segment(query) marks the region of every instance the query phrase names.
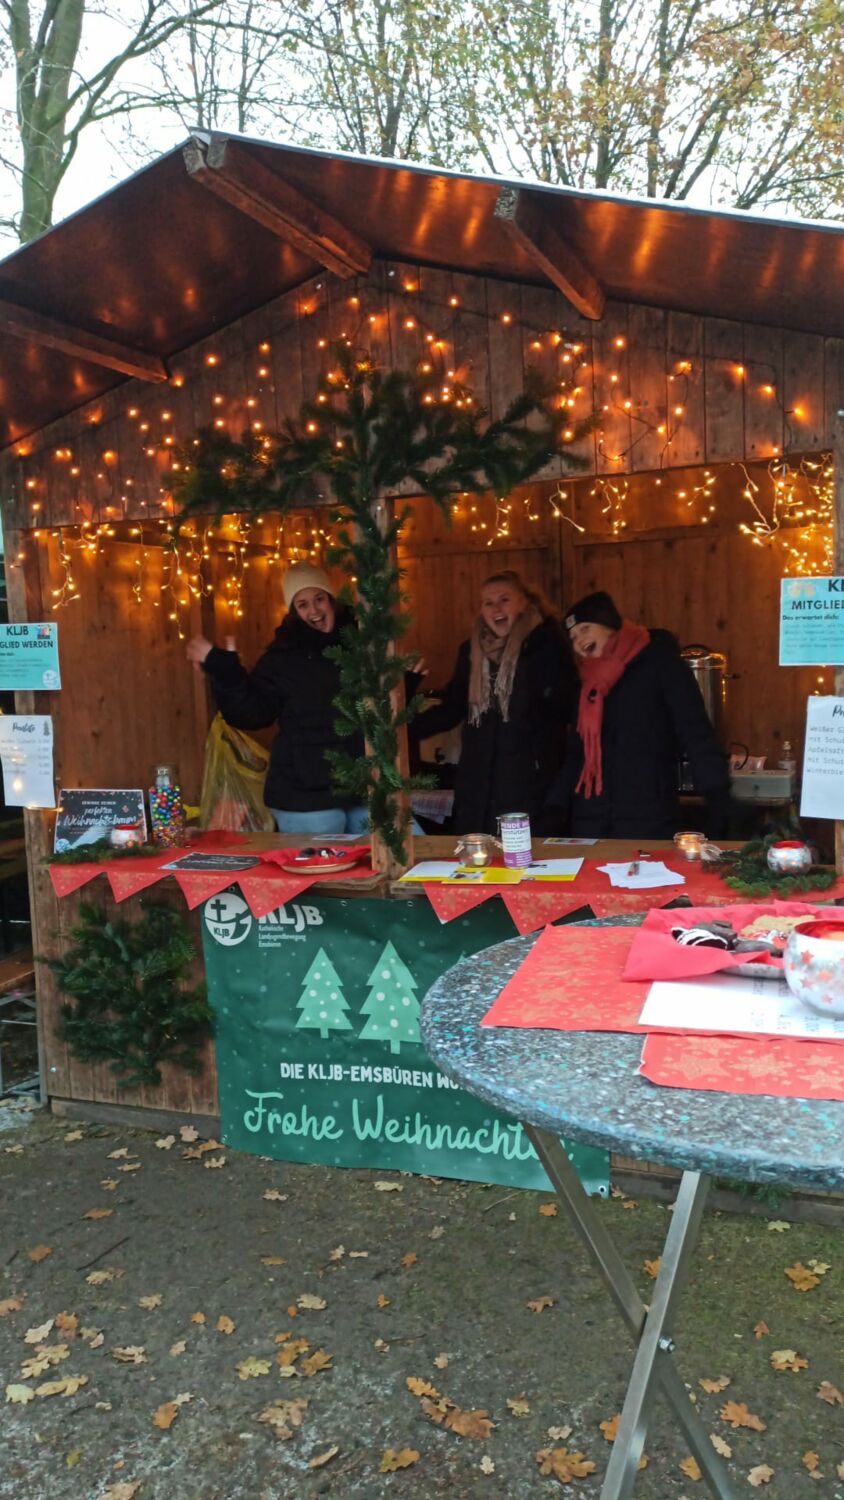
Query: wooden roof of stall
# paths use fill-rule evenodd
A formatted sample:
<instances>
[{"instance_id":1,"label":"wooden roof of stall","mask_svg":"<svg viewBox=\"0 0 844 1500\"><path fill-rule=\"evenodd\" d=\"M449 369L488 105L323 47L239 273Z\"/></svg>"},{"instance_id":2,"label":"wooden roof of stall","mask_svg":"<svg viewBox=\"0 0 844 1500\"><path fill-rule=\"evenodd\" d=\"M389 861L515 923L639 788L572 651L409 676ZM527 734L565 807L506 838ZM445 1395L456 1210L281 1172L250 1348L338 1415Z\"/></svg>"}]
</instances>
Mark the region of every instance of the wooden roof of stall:
<instances>
[{"instance_id":1,"label":"wooden roof of stall","mask_svg":"<svg viewBox=\"0 0 844 1500\"><path fill-rule=\"evenodd\" d=\"M347 276L364 273L373 258L396 259L539 285L555 283L586 316L599 317L605 298L834 336L844 336L844 301L838 291L844 271L844 224L791 221L450 172L442 169L310 150L228 136L198 134L0 263L0 449L101 395L127 378L165 379L170 358L326 268Z\"/></svg>"}]
</instances>

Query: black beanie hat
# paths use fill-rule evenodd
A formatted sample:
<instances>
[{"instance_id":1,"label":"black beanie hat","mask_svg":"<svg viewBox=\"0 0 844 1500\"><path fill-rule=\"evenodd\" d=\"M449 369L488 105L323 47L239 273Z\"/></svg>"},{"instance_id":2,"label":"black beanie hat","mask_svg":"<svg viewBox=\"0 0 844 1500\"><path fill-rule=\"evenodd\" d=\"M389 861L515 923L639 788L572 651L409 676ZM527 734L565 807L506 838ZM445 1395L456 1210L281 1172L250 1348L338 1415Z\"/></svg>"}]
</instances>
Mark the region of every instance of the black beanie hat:
<instances>
[{"instance_id":1,"label":"black beanie hat","mask_svg":"<svg viewBox=\"0 0 844 1500\"><path fill-rule=\"evenodd\" d=\"M576 624L591 623L602 625L612 630L619 630L622 625L622 618L615 604L609 594L603 591L598 591L585 596L574 605L565 617L566 630L571 630Z\"/></svg>"}]
</instances>

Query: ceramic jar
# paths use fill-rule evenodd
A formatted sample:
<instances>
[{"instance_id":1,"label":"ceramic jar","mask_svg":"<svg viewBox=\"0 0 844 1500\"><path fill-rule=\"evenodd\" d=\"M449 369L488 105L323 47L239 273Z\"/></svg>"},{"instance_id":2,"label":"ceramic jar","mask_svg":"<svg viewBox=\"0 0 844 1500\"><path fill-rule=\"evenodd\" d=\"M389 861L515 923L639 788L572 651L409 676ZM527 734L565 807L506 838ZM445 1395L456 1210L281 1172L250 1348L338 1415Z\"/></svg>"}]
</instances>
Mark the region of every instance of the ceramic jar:
<instances>
[{"instance_id":1,"label":"ceramic jar","mask_svg":"<svg viewBox=\"0 0 844 1500\"><path fill-rule=\"evenodd\" d=\"M785 840L770 844L767 853L767 864L772 871L778 874L802 874L809 870L813 863L812 853L807 845L799 840Z\"/></svg>"},{"instance_id":2,"label":"ceramic jar","mask_svg":"<svg viewBox=\"0 0 844 1500\"><path fill-rule=\"evenodd\" d=\"M839 916L810 919L802 923L790 933L783 956L784 977L793 994L811 1009L828 1018L844 1018L844 914Z\"/></svg>"}]
</instances>

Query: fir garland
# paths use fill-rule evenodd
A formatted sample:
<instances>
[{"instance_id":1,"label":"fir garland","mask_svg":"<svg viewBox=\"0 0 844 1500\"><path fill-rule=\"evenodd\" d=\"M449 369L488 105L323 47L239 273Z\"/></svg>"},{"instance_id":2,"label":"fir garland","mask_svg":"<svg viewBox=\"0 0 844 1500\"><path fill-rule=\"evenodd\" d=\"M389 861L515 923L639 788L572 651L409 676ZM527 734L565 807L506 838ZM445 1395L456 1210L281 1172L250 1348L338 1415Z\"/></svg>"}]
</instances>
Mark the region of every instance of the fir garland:
<instances>
[{"instance_id":1,"label":"fir garland","mask_svg":"<svg viewBox=\"0 0 844 1500\"><path fill-rule=\"evenodd\" d=\"M585 466L562 440L559 403L562 386L547 387L529 372L524 392L493 422L464 387L444 381L449 398L441 400L445 371L382 371L370 356L343 340L332 348L335 365L312 400L275 436L246 432L239 443L213 429L203 429L181 454L172 484L182 523L192 513L288 511L318 498L324 484L338 506L333 517L343 528L328 561L340 563L357 586L358 626L342 631L340 647L330 648L341 669L336 724L343 737L362 732L368 752L359 759L339 751L332 754L335 787L339 793L367 801L371 822L396 860L401 860L407 815L400 798L426 780L403 777L397 769L398 730L419 711L421 697L400 708L398 689L414 658L393 651L408 627L395 548L409 512L406 507L392 516L382 498L409 486L431 498L447 516L454 491L488 489L503 497L561 455L572 470ZM576 441L595 425L593 416L570 428L569 442Z\"/></svg>"},{"instance_id":2,"label":"fir garland","mask_svg":"<svg viewBox=\"0 0 844 1500\"><path fill-rule=\"evenodd\" d=\"M124 847L115 847L107 840L97 840L88 844L50 855L43 862L48 865L63 864L99 863L141 857L148 857L163 853L162 845L153 844L141 844Z\"/></svg>"},{"instance_id":3,"label":"fir garland","mask_svg":"<svg viewBox=\"0 0 844 1500\"><path fill-rule=\"evenodd\" d=\"M195 1074L201 1067L197 1049L214 1028L204 984L185 989L184 980L197 953L183 916L171 906L149 905L138 922L108 918L102 909L82 904L78 923L70 932L73 944L60 959L43 959L57 976L59 988L76 1002L62 1004L55 1032L83 1062L108 1062L121 1088L161 1084L160 1064L167 1060Z\"/></svg>"},{"instance_id":4,"label":"fir garland","mask_svg":"<svg viewBox=\"0 0 844 1500\"><path fill-rule=\"evenodd\" d=\"M835 870L824 866L814 866L804 874L782 874L771 870L767 863L768 848L779 839L777 834L761 839L751 840L738 851L725 851L721 856L719 871L730 888L746 895L763 897L778 896L786 897L830 889L838 878Z\"/></svg>"}]
</instances>

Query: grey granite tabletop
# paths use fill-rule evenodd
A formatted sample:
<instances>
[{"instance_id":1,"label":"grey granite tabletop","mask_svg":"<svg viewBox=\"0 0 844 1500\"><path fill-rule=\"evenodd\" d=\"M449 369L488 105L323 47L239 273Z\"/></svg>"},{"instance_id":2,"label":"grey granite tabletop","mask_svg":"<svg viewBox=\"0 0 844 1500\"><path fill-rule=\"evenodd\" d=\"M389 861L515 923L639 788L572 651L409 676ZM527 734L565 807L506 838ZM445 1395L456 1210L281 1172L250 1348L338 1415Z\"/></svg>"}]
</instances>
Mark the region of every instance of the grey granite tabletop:
<instances>
[{"instance_id":1,"label":"grey granite tabletop","mask_svg":"<svg viewBox=\"0 0 844 1500\"><path fill-rule=\"evenodd\" d=\"M523 1122L569 1138L653 1162L751 1182L785 1184L822 1189L844 1189L844 1103L658 1087L637 1074L642 1044L641 1034L481 1028L481 1019L536 940L536 934L498 944L454 965L430 988L421 1008L421 1038L431 1057L444 1073L472 1093ZM582 924L597 927L640 922L642 917L615 917Z\"/></svg>"}]
</instances>

